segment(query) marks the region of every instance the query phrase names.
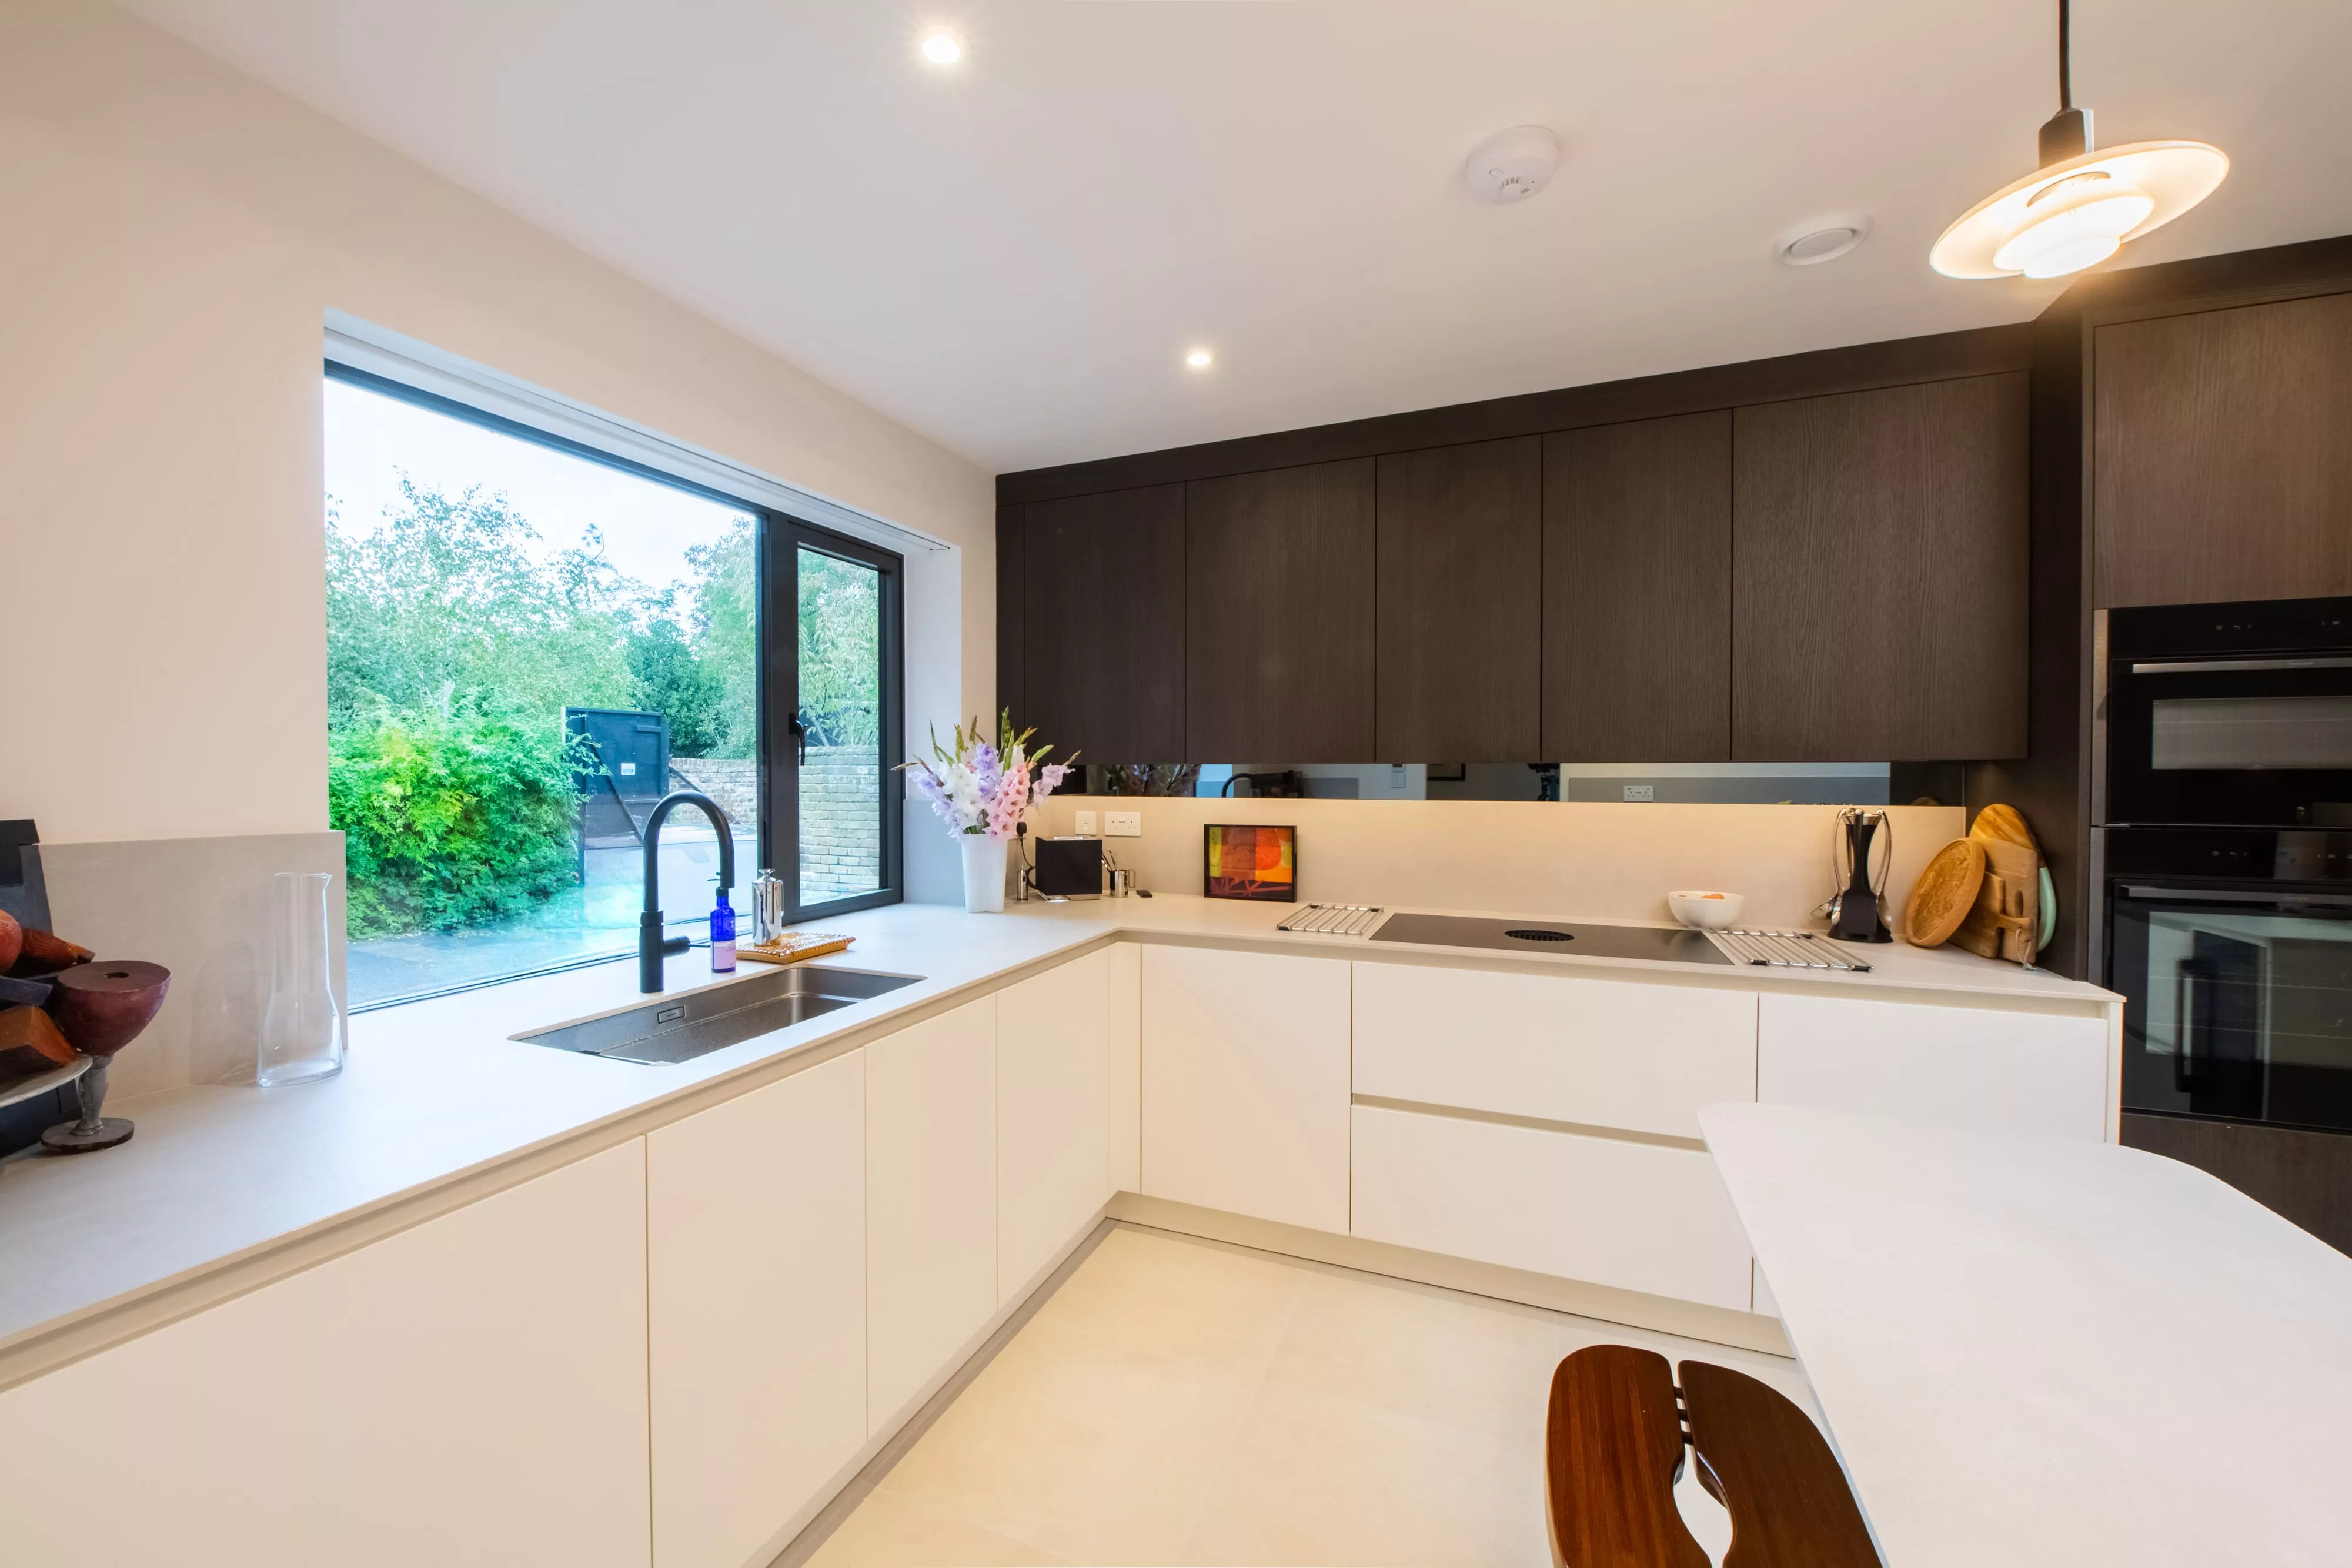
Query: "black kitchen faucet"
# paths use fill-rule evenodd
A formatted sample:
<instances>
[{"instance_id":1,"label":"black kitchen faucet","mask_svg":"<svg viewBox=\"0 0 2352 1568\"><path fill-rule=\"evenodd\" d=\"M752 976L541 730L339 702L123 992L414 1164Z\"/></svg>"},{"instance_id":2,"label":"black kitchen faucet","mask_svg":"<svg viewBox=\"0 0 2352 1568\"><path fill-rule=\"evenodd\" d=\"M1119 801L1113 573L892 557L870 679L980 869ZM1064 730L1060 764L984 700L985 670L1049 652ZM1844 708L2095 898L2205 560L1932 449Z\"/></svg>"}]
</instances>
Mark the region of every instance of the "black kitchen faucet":
<instances>
[{"instance_id":1,"label":"black kitchen faucet","mask_svg":"<svg viewBox=\"0 0 2352 1568\"><path fill-rule=\"evenodd\" d=\"M664 916L658 904L658 848L661 827L674 809L681 805L693 805L704 812L717 831L719 851L719 893L721 899L732 887L734 876L733 849L730 826L725 813L711 798L700 792L680 790L666 795L653 809L642 830L644 858L644 889L638 956L640 992L656 993L664 988L664 961L666 955L689 949L689 937L664 938Z\"/></svg>"}]
</instances>

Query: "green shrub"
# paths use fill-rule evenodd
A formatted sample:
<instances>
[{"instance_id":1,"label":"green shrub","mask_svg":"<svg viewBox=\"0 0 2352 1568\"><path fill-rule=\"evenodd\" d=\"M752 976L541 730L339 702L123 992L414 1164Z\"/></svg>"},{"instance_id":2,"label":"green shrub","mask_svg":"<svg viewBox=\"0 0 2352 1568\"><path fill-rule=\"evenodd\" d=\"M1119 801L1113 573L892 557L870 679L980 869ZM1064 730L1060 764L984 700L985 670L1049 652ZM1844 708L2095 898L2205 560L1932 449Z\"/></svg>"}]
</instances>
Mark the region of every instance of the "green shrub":
<instances>
[{"instance_id":1,"label":"green shrub","mask_svg":"<svg viewBox=\"0 0 2352 1568\"><path fill-rule=\"evenodd\" d=\"M331 824L347 835L348 931L354 939L470 925L509 917L578 881L569 743L552 722L526 726L444 691L438 703L382 707L331 737L330 801Z\"/></svg>"}]
</instances>

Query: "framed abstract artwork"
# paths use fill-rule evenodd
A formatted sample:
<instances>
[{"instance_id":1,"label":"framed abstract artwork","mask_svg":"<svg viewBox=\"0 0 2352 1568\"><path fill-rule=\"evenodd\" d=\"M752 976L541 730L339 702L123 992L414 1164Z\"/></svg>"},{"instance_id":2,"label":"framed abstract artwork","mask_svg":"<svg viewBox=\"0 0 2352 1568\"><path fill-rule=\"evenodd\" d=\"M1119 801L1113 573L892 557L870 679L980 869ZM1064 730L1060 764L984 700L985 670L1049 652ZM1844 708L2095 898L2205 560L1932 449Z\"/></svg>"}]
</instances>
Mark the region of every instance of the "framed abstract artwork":
<instances>
[{"instance_id":1,"label":"framed abstract artwork","mask_svg":"<svg viewBox=\"0 0 2352 1568\"><path fill-rule=\"evenodd\" d=\"M1295 826L1209 824L1204 827L1204 895L1213 898L1291 903L1297 902L1297 834Z\"/></svg>"}]
</instances>

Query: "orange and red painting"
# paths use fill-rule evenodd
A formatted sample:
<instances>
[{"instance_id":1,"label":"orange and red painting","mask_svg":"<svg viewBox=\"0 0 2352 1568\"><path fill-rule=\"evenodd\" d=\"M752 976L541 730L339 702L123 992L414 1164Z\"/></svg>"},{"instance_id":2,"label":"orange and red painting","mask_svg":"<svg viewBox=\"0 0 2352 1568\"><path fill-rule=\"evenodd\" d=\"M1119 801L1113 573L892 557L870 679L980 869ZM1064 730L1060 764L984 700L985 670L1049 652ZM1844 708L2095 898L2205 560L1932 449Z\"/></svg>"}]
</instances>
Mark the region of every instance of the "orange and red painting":
<instances>
[{"instance_id":1,"label":"orange and red painting","mask_svg":"<svg viewBox=\"0 0 2352 1568\"><path fill-rule=\"evenodd\" d=\"M1297 860L1296 830L1294 826L1213 825L1204 827L1204 893L1208 897L1278 902L1297 902Z\"/></svg>"}]
</instances>

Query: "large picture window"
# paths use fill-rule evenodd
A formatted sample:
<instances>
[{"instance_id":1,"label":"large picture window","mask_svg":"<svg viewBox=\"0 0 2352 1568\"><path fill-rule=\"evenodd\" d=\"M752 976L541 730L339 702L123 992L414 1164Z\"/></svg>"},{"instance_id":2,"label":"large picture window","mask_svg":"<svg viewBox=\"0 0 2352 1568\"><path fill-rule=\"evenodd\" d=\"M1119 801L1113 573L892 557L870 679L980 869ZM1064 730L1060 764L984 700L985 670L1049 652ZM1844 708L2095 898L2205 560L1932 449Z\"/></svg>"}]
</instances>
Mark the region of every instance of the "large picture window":
<instances>
[{"instance_id":1,"label":"large picture window","mask_svg":"<svg viewBox=\"0 0 2352 1568\"><path fill-rule=\"evenodd\" d=\"M900 725L900 558L885 550L446 400L330 362L325 393L330 811L346 840L351 999L360 1009L635 954L646 818L664 793L694 789L720 804L736 841L735 909L748 917L752 871L772 867L803 920L898 899L900 779L884 760ZM716 831L697 811L680 810L663 832L658 892L673 934L706 940L718 867Z\"/></svg>"}]
</instances>

